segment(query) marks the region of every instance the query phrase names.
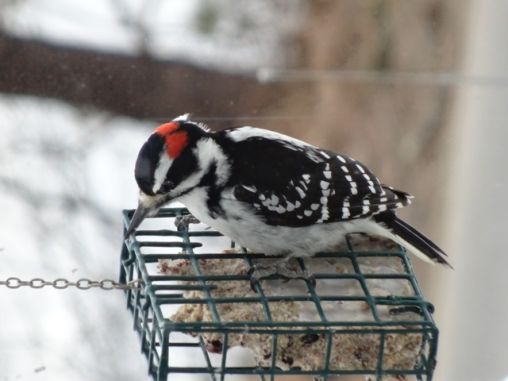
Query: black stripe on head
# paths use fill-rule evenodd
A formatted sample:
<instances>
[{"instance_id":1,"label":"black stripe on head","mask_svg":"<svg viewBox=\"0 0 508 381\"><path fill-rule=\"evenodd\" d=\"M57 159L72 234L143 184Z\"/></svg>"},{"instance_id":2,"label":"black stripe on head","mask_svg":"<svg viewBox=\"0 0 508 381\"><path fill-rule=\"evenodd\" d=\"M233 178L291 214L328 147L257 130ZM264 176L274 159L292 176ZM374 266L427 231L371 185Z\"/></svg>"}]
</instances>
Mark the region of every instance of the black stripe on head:
<instances>
[{"instance_id":1,"label":"black stripe on head","mask_svg":"<svg viewBox=\"0 0 508 381\"><path fill-rule=\"evenodd\" d=\"M184 130L186 131L188 135L189 141L194 142L205 135L208 134L208 130L205 126L194 122L188 121L186 122L180 122L180 130Z\"/></svg>"},{"instance_id":2,"label":"black stripe on head","mask_svg":"<svg viewBox=\"0 0 508 381\"><path fill-rule=\"evenodd\" d=\"M142 146L137 158L135 166L135 177L138 185L142 192L149 195L153 195L154 175L156 169L160 158L161 152L163 152L164 146L164 140L157 134L152 134L146 142Z\"/></svg>"},{"instance_id":3,"label":"black stripe on head","mask_svg":"<svg viewBox=\"0 0 508 381\"><path fill-rule=\"evenodd\" d=\"M217 164L214 160L201 180L198 186L208 185L207 194L207 205L209 210L209 214L214 218L216 218L219 216L226 217L225 211L223 209L220 204L220 196L222 189L217 187Z\"/></svg>"}]
</instances>

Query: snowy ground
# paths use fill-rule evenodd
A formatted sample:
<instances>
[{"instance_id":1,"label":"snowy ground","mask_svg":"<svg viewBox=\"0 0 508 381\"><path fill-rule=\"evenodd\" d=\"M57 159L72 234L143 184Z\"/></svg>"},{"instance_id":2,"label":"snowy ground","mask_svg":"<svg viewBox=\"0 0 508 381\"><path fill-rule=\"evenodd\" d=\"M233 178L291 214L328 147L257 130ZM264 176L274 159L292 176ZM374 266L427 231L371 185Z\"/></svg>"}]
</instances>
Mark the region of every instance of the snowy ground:
<instances>
[{"instance_id":1,"label":"snowy ground","mask_svg":"<svg viewBox=\"0 0 508 381\"><path fill-rule=\"evenodd\" d=\"M19 97L0 97L0 208L2 215L0 234L0 279L16 276L26 279L37 277L51 280L60 277L74 280L84 277L94 279L117 278L121 237L120 212L123 207L135 207L137 190L132 173L136 153L152 127L135 121L98 114L84 114L69 106L57 102ZM1 289L0 294L2 313L0 359L0 380L32 380L35 373L38 380L100 380L105 379L146 380L146 365L138 350L139 344L131 328L131 318L125 309L123 295L120 291L32 290L28 289L12 290Z\"/></svg>"}]
</instances>

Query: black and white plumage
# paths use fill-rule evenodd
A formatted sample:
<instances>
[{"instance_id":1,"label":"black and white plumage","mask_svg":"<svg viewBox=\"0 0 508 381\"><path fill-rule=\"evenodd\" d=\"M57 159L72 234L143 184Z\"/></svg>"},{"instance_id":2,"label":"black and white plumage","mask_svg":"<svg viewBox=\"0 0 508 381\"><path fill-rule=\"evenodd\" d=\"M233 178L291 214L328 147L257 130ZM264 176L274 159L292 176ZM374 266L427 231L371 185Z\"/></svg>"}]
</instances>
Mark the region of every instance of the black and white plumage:
<instances>
[{"instance_id":1,"label":"black and white plumage","mask_svg":"<svg viewBox=\"0 0 508 381\"><path fill-rule=\"evenodd\" d=\"M425 236L396 216L395 209L409 205L412 197L406 193L381 184L374 174L362 164L348 156L321 149L279 133L252 127L241 127L212 133L202 125L190 121L186 115L158 127L142 147L136 163L135 174L140 190L139 204L127 233L131 234L146 216L155 212L169 201L176 200L184 203L195 217L251 250L273 255L310 256L318 252L333 250L348 233L363 232L391 238L424 260L446 264L446 254Z\"/></svg>"}]
</instances>

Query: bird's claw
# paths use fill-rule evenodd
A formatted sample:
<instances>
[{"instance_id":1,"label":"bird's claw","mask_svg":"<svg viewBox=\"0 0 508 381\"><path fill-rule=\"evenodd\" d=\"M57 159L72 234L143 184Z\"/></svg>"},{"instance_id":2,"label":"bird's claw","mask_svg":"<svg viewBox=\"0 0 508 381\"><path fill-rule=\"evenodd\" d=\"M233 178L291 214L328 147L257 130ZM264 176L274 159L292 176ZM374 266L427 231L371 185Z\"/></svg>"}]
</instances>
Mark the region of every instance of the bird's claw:
<instances>
[{"instance_id":1,"label":"bird's claw","mask_svg":"<svg viewBox=\"0 0 508 381\"><path fill-rule=\"evenodd\" d=\"M317 282L316 280L316 276L312 273L308 273L306 270L307 275L306 278L303 278L311 288L313 290L315 290Z\"/></svg>"},{"instance_id":2,"label":"bird's claw","mask_svg":"<svg viewBox=\"0 0 508 381\"><path fill-rule=\"evenodd\" d=\"M190 214L185 214L187 215L177 216L175 219L174 223L178 231L187 230L188 230L190 224L197 224L201 222L197 219L197 218Z\"/></svg>"}]
</instances>

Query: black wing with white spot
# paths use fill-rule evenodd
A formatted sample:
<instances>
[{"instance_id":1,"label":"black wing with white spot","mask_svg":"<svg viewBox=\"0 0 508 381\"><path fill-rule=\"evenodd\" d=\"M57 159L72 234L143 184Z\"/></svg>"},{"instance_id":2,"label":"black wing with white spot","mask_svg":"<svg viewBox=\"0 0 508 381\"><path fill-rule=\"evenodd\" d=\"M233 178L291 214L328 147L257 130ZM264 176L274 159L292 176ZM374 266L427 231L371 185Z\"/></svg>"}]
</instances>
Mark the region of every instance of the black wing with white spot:
<instances>
[{"instance_id":1,"label":"black wing with white spot","mask_svg":"<svg viewBox=\"0 0 508 381\"><path fill-rule=\"evenodd\" d=\"M353 159L314 147L294 139L270 132L264 135L265 130L251 129L248 134L241 131L234 136L235 144L224 144L223 149L237 159L233 164L230 182L235 198L250 205L268 224L284 226L305 226L315 224L349 220L368 216L407 205L410 201L410 196L380 184L377 178L364 166ZM232 139L227 131L216 140Z\"/></svg>"}]
</instances>

